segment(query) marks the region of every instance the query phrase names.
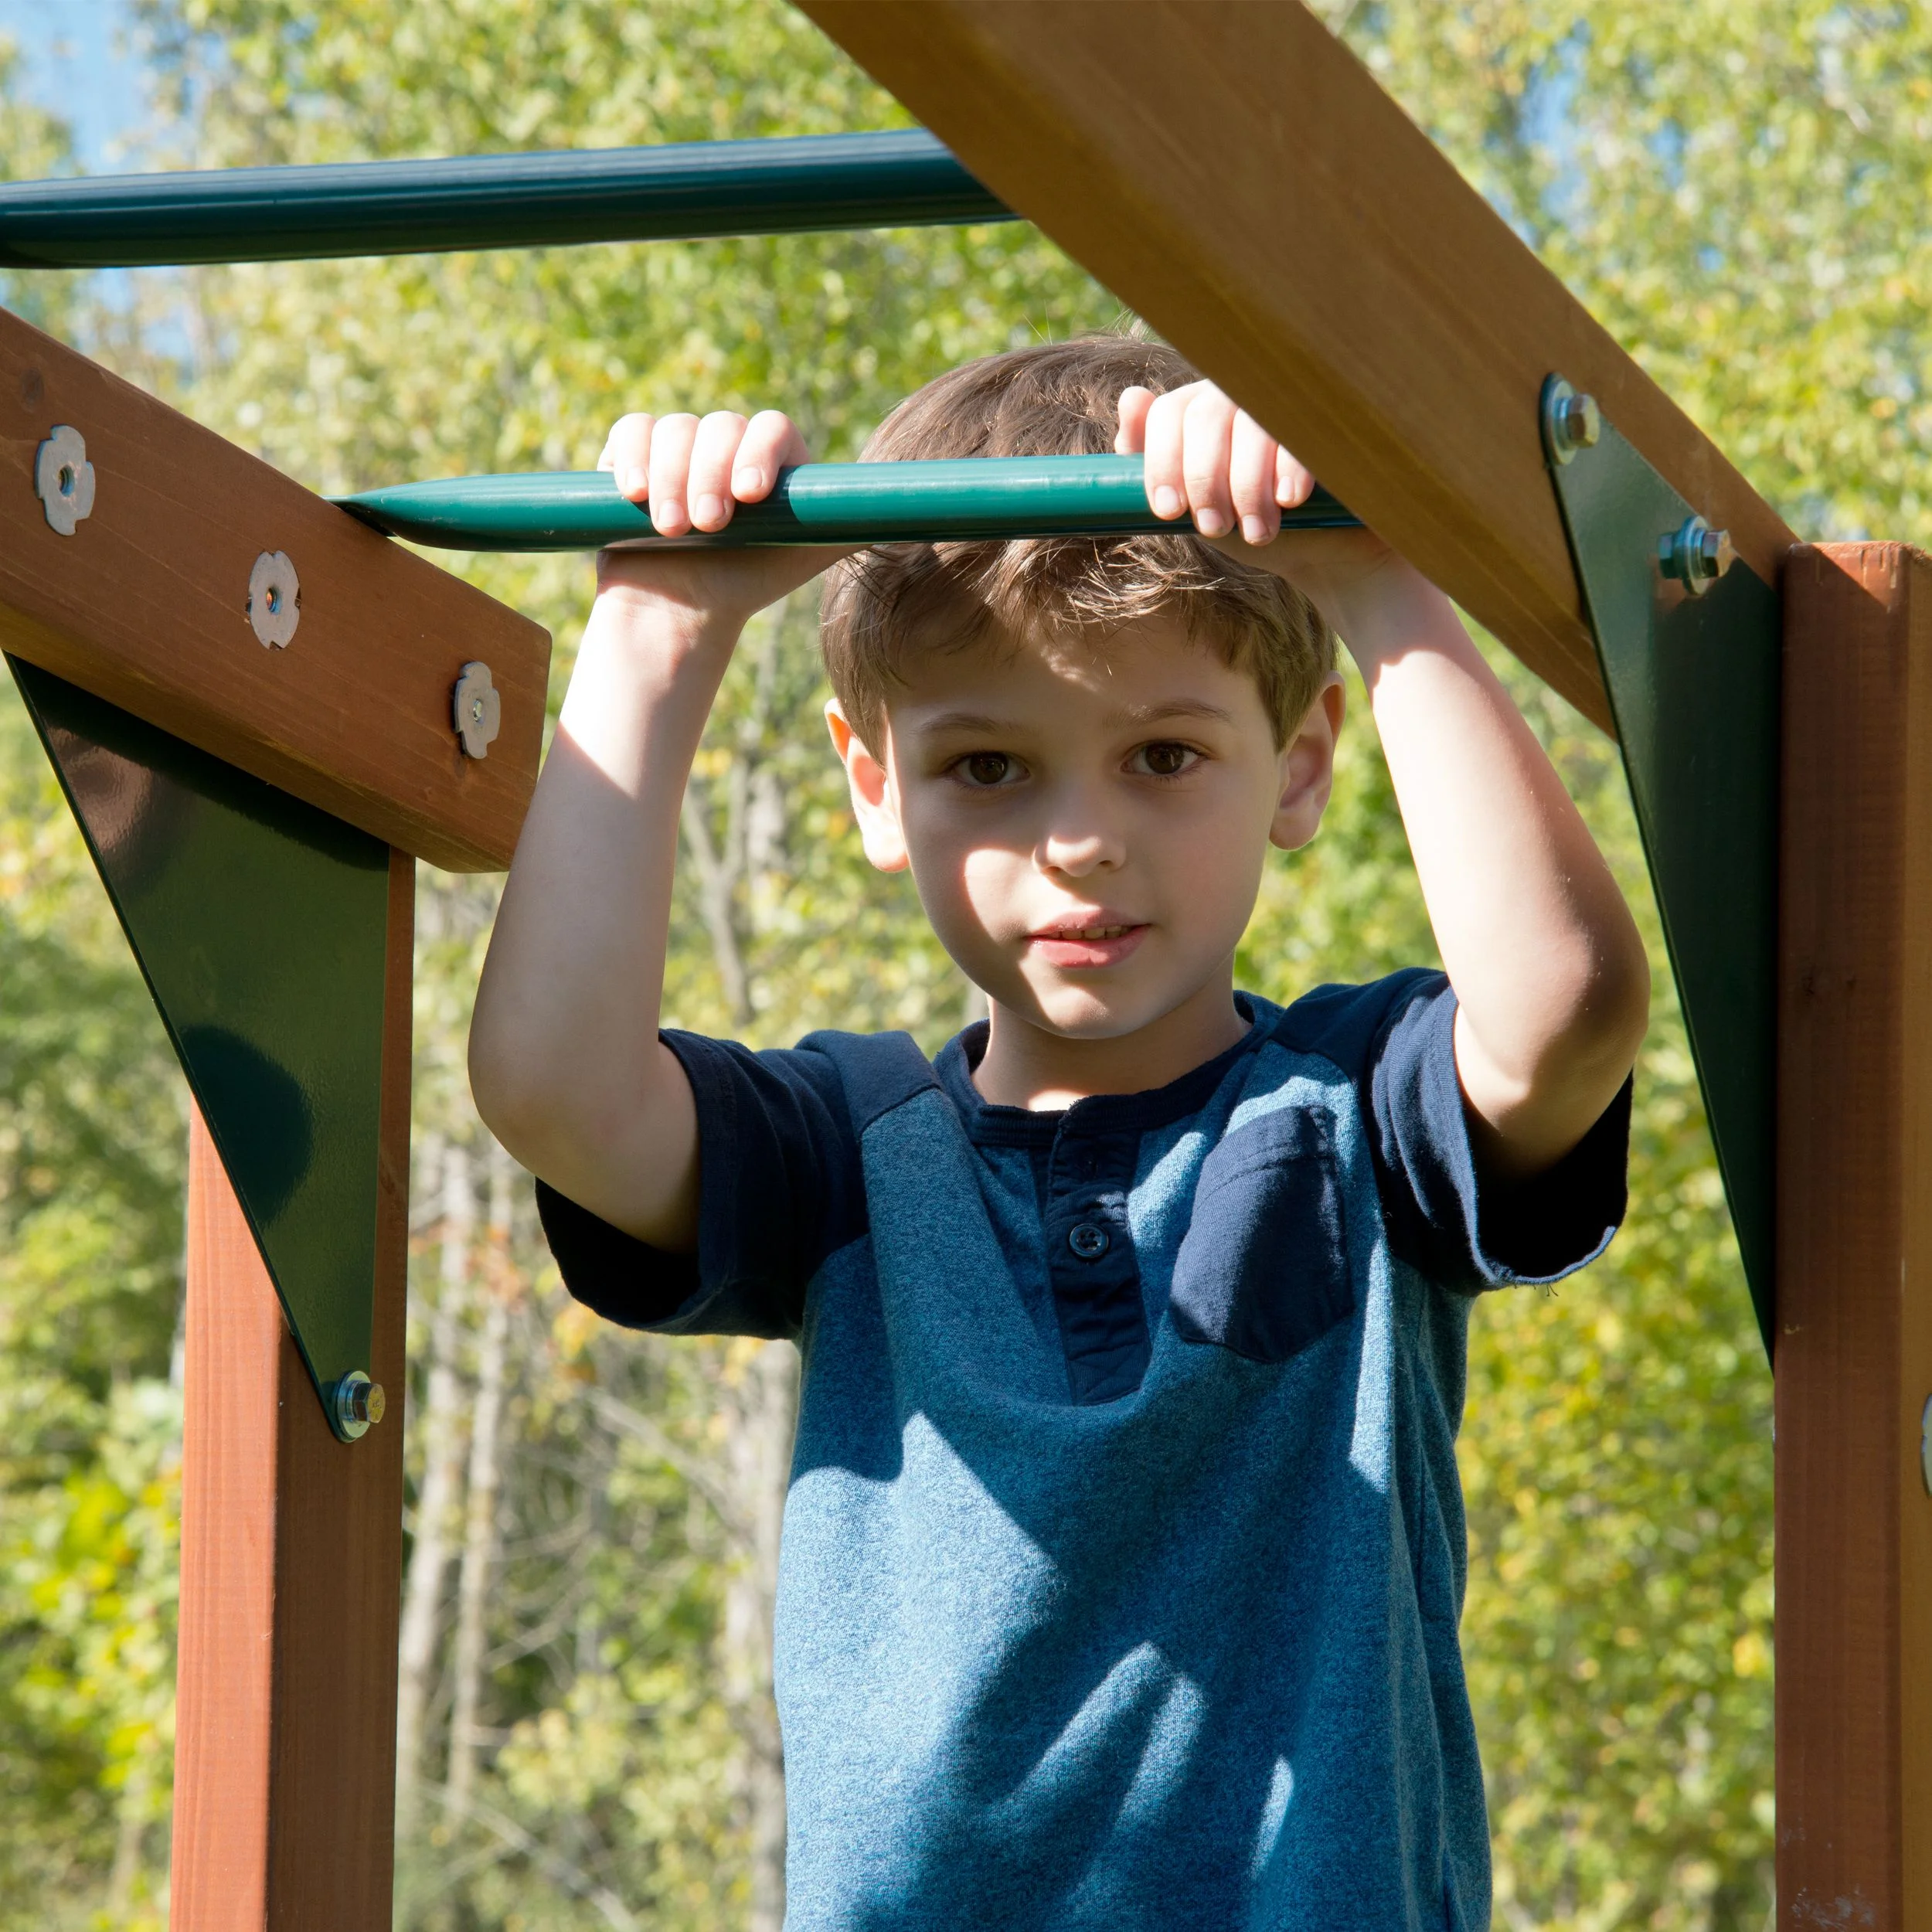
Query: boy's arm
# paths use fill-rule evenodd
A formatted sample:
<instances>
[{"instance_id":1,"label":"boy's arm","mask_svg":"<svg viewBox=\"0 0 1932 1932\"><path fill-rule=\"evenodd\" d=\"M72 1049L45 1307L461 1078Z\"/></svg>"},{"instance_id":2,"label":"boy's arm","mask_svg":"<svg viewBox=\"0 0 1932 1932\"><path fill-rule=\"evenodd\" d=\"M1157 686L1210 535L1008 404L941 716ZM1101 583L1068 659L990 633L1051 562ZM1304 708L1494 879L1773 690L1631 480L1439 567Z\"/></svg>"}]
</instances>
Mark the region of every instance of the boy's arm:
<instances>
[{"instance_id":1,"label":"boy's arm","mask_svg":"<svg viewBox=\"0 0 1932 1932\"><path fill-rule=\"evenodd\" d=\"M1304 500L1313 481L1302 467L1208 384L1155 397L1132 390L1122 398L1122 447L1146 447L1150 503L1164 516L1193 509L1198 528L1242 561L1271 570L1304 590L1347 644L1362 672L1440 951L1458 999L1456 1060L1479 1156L1486 1171L1504 1180L1540 1172L1576 1145L1623 1086L1647 1027L1650 976L1640 934L1605 862L1539 744L1442 594L1368 531L1301 533L1277 546L1280 507Z\"/></svg>"},{"instance_id":2,"label":"boy's arm","mask_svg":"<svg viewBox=\"0 0 1932 1932\"><path fill-rule=\"evenodd\" d=\"M683 1070L658 1035L681 805L691 764L712 703L746 619L824 568L833 553L820 549L660 554L612 549L598 558L598 589L556 733L523 828L488 949L471 1029L468 1064L478 1110L509 1151L563 1194L625 1232L664 1249L690 1250L697 1239L698 1155L696 1106ZM784 417L767 411L747 423L737 416L627 417L614 429L604 460L632 501L649 501L654 526L666 536L723 527L735 501L757 501L770 491L780 465L806 460L798 432Z\"/></svg>"}]
</instances>

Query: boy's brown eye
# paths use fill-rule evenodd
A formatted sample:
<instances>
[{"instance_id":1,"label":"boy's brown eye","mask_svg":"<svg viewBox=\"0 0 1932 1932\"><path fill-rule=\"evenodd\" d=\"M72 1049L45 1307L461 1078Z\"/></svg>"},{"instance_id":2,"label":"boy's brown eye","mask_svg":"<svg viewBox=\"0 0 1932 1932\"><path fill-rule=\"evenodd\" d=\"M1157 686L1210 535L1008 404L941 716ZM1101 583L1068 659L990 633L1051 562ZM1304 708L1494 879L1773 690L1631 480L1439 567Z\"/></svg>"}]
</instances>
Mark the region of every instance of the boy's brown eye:
<instances>
[{"instance_id":1,"label":"boy's brown eye","mask_svg":"<svg viewBox=\"0 0 1932 1932\"><path fill-rule=\"evenodd\" d=\"M1147 769L1156 776L1175 776L1185 768L1190 755L1188 747L1176 743L1155 743L1145 747L1142 754Z\"/></svg>"},{"instance_id":2,"label":"boy's brown eye","mask_svg":"<svg viewBox=\"0 0 1932 1932\"><path fill-rule=\"evenodd\" d=\"M963 762L967 776L973 784L983 786L997 786L1005 780L1012 770L1012 760L1006 754L987 752L969 755Z\"/></svg>"}]
</instances>

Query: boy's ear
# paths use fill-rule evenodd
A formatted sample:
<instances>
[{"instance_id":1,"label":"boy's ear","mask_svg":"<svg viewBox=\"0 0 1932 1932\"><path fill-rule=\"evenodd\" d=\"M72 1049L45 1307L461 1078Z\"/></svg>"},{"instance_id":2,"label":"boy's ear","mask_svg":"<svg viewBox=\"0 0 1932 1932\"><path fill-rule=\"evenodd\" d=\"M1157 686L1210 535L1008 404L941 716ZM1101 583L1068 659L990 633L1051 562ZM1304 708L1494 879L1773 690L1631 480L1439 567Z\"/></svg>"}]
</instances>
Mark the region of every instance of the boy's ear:
<instances>
[{"instance_id":1,"label":"boy's ear","mask_svg":"<svg viewBox=\"0 0 1932 1932\"><path fill-rule=\"evenodd\" d=\"M1295 734L1279 754L1282 787L1270 832L1270 843L1285 850L1297 849L1313 840L1332 792L1335 750L1345 709L1345 689L1338 672L1333 673L1321 688Z\"/></svg>"},{"instance_id":2,"label":"boy's ear","mask_svg":"<svg viewBox=\"0 0 1932 1932\"><path fill-rule=\"evenodd\" d=\"M906 869L909 858L894 791L886 766L861 742L836 697L827 702L824 712L834 747L846 771L852 800L866 857L876 869L889 872Z\"/></svg>"}]
</instances>

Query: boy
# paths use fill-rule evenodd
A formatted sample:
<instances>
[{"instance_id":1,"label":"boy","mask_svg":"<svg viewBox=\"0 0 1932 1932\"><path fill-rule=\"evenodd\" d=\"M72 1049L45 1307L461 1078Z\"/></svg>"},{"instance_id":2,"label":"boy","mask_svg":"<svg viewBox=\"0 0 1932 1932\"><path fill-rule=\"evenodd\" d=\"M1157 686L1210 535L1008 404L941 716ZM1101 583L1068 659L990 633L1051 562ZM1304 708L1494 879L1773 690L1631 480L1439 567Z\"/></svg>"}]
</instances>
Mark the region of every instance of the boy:
<instances>
[{"instance_id":1,"label":"boy","mask_svg":"<svg viewBox=\"0 0 1932 1932\"><path fill-rule=\"evenodd\" d=\"M837 561L825 597L830 726L872 862L911 869L928 917L991 1011L929 1064L906 1037L819 1034L781 1053L656 1031L680 796L708 708L744 619L825 566L823 551L611 554L508 886L475 1011L471 1076L484 1117L536 1174L549 1239L573 1293L632 1326L796 1338L804 1361L775 1637L791 1819L788 1923L802 1927L1486 1927L1491 1905L1481 1784L1457 1640L1465 1552L1454 1457L1469 1295L1498 1282L1553 1281L1600 1252L1622 1214L1629 1070L1647 1020L1648 969L1630 915L1558 780L1444 600L1367 531L1274 536L1312 480L1266 434L1163 347L1111 338L1025 350L956 370L903 403L872 441L875 459L1144 448L1151 505L1193 532L1120 540L893 547ZM1362 667L1447 971L1318 990L1284 1011L1233 990L1231 966L1269 846L1306 843L1325 808L1342 706L1333 632ZM605 457L665 534L718 528L805 451L783 417L626 417Z\"/></svg>"}]
</instances>

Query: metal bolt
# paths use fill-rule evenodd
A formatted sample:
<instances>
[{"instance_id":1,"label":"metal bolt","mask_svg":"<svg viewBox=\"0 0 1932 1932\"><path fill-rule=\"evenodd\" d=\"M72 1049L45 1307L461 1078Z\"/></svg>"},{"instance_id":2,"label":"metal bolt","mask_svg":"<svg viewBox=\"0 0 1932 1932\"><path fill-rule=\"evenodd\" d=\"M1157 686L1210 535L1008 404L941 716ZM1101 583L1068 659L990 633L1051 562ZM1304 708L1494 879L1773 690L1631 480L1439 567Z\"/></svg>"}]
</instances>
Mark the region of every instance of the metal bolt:
<instances>
[{"instance_id":1,"label":"metal bolt","mask_svg":"<svg viewBox=\"0 0 1932 1932\"><path fill-rule=\"evenodd\" d=\"M1736 556L1727 530L1713 529L1701 516L1692 515L1675 531L1659 539L1659 568L1664 576L1680 582L1689 595L1699 597L1729 570Z\"/></svg>"},{"instance_id":2,"label":"metal bolt","mask_svg":"<svg viewBox=\"0 0 1932 1932\"><path fill-rule=\"evenodd\" d=\"M47 522L60 536L73 536L78 522L90 515L95 499L96 474L94 466L87 461L84 439L71 425L56 425L36 450L34 488L43 504Z\"/></svg>"},{"instance_id":3,"label":"metal bolt","mask_svg":"<svg viewBox=\"0 0 1932 1932\"><path fill-rule=\"evenodd\" d=\"M246 610L257 638L266 648L285 648L292 640L299 622L301 594L298 579L293 562L285 552L260 553L251 570Z\"/></svg>"},{"instance_id":4,"label":"metal bolt","mask_svg":"<svg viewBox=\"0 0 1932 1932\"><path fill-rule=\"evenodd\" d=\"M501 726L501 695L494 687L491 670L487 663L475 660L463 666L453 692L451 717L465 756L478 760L486 757L488 747L499 736Z\"/></svg>"},{"instance_id":5,"label":"metal bolt","mask_svg":"<svg viewBox=\"0 0 1932 1932\"><path fill-rule=\"evenodd\" d=\"M1542 400L1542 423L1546 451L1550 461L1566 465L1583 450L1594 446L1600 440L1602 416L1594 396L1576 391L1566 380L1553 376L1546 383Z\"/></svg>"},{"instance_id":6,"label":"metal bolt","mask_svg":"<svg viewBox=\"0 0 1932 1932\"><path fill-rule=\"evenodd\" d=\"M344 1376L334 1385L333 1420L336 1434L345 1440L359 1440L371 1427L380 1423L386 1410L386 1398L382 1386L372 1381L366 1373L357 1369Z\"/></svg>"}]
</instances>

